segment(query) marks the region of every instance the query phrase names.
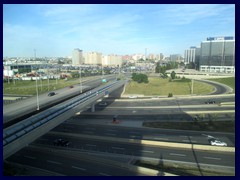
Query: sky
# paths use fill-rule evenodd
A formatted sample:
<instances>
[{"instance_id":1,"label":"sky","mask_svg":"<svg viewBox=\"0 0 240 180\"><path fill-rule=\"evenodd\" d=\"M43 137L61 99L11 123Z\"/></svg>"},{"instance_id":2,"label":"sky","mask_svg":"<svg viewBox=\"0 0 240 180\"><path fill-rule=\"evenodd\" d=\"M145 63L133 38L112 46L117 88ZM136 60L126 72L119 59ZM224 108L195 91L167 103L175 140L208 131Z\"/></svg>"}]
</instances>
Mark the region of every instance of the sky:
<instances>
[{"instance_id":1,"label":"sky","mask_svg":"<svg viewBox=\"0 0 240 180\"><path fill-rule=\"evenodd\" d=\"M78 48L86 52L100 52L104 55L112 54L123 55L132 55L138 53L144 54L155 53L153 54L162 53L166 56L173 54L179 54L184 55L184 50L192 46L199 46L207 37L224 36L235 36L235 4L117 4L62 4L3 4L3 57L34 57L34 48L36 51L36 57L64 57L71 56L73 49Z\"/></svg>"}]
</instances>

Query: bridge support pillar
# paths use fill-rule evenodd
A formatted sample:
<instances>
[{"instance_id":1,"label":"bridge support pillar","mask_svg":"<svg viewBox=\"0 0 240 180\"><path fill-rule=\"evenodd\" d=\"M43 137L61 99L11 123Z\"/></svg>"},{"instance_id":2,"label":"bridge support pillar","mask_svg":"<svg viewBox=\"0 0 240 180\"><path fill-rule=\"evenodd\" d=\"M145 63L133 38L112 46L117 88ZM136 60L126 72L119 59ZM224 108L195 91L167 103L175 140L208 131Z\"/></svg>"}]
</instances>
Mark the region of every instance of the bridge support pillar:
<instances>
[{"instance_id":1,"label":"bridge support pillar","mask_svg":"<svg viewBox=\"0 0 240 180\"><path fill-rule=\"evenodd\" d=\"M91 112L95 112L95 104L92 104L91 107Z\"/></svg>"}]
</instances>

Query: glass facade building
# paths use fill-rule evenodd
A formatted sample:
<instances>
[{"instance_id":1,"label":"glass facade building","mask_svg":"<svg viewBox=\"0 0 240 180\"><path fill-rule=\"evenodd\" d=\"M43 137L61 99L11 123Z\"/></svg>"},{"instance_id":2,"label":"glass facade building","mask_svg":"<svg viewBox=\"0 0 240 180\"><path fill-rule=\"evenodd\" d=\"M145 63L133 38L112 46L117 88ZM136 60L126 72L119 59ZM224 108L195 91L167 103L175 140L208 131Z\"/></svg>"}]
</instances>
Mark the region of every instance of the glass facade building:
<instances>
[{"instance_id":1,"label":"glass facade building","mask_svg":"<svg viewBox=\"0 0 240 180\"><path fill-rule=\"evenodd\" d=\"M220 37L212 38L214 37L210 38L207 38L207 41L205 41L201 42L201 54L199 62L200 70L204 71L213 72L219 72L234 73L235 71L235 41L234 37Z\"/></svg>"}]
</instances>

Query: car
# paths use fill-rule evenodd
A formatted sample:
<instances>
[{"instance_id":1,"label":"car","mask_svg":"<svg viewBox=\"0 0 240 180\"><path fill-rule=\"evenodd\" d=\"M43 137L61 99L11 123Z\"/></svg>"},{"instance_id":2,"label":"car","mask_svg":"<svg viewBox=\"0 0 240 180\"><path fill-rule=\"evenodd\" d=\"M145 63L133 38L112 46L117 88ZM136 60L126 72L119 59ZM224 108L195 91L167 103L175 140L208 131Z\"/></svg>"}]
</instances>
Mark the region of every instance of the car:
<instances>
[{"instance_id":1,"label":"car","mask_svg":"<svg viewBox=\"0 0 240 180\"><path fill-rule=\"evenodd\" d=\"M107 102L100 102L99 105L102 106L106 106L107 104Z\"/></svg>"},{"instance_id":2,"label":"car","mask_svg":"<svg viewBox=\"0 0 240 180\"><path fill-rule=\"evenodd\" d=\"M55 145L53 146L59 146L68 147L70 143L69 141L61 139L61 138L54 140L53 144Z\"/></svg>"},{"instance_id":3,"label":"car","mask_svg":"<svg viewBox=\"0 0 240 180\"><path fill-rule=\"evenodd\" d=\"M57 94L54 92L50 92L49 91L48 96L53 96Z\"/></svg>"},{"instance_id":4,"label":"car","mask_svg":"<svg viewBox=\"0 0 240 180\"><path fill-rule=\"evenodd\" d=\"M212 100L208 100L210 101L206 101L205 104L215 104L216 102Z\"/></svg>"},{"instance_id":5,"label":"car","mask_svg":"<svg viewBox=\"0 0 240 180\"><path fill-rule=\"evenodd\" d=\"M210 141L211 145L216 146L227 146L227 143L224 142L219 140L214 140Z\"/></svg>"},{"instance_id":6,"label":"car","mask_svg":"<svg viewBox=\"0 0 240 180\"><path fill-rule=\"evenodd\" d=\"M64 139L59 138L59 139L54 140L53 144L55 145L53 146L58 146L62 144L63 140Z\"/></svg>"},{"instance_id":7,"label":"car","mask_svg":"<svg viewBox=\"0 0 240 180\"><path fill-rule=\"evenodd\" d=\"M68 147L70 144L70 142L68 141L62 141L61 146L66 147Z\"/></svg>"}]
</instances>

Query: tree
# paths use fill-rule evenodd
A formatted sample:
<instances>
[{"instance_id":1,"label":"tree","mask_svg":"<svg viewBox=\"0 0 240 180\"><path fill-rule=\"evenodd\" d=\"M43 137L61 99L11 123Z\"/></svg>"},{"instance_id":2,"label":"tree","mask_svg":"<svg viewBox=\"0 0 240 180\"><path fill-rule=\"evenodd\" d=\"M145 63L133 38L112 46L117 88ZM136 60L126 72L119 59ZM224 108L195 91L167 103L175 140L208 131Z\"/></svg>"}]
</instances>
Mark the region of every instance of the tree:
<instances>
[{"instance_id":1,"label":"tree","mask_svg":"<svg viewBox=\"0 0 240 180\"><path fill-rule=\"evenodd\" d=\"M158 62L155 69L155 73L160 73L160 63Z\"/></svg>"},{"instance_id":2,"label":"tree","mask_svg":"<svg viewBox=\"0 0 240 180\"><path fill-rule=\"evenodd\" d=\"M174 79L176 78L176 74L175 71L172 71L171 74L171 78Z\"/></svg>"},{"instance_id":3,"label":"tree","mask_svg":"<svg viewBox=\"0 0 240 180\"><path fill-rule=\"evenodd\" d=\"M139 83L143 83L141 82L146 83L150 82L148 80L148 76L144 74L139 73L141 74L133 73L132 76L132 80L138 82Z\"/></svg>"}]
</instances>

